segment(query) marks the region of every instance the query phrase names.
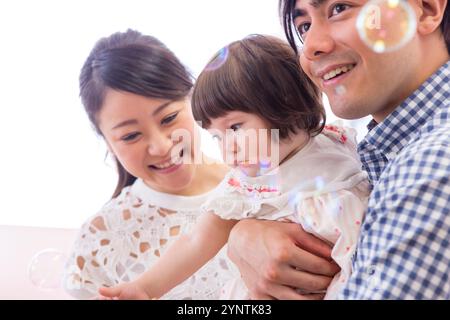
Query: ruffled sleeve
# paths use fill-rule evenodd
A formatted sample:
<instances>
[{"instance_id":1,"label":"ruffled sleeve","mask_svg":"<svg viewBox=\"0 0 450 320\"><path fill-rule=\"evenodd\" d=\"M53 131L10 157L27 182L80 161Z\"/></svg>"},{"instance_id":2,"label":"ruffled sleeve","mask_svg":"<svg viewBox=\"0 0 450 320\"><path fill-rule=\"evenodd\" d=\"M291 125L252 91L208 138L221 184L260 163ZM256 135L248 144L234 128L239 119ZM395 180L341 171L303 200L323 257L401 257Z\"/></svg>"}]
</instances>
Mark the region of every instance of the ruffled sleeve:
<instances>
[{"instance_id":1,"label":"ruffled sleeve","mask_svg":"<svg viewBox=\"0 0 450 320\"><path fill-rule=\"evenodd\" d=\"M227 175L226 182L222 188L206 201L202 208L203 212L211 212L219 216L223 219L234 219L239 220L247 218L265 218L271 213L283 207L283 203L277 204L276 198L280 195L279 187L275 186L256 184L252 184L241 178L237 175Z\"/></svg>"},{"instance_id":2,"label":"ruffled sleeve","mask_svg":"<svg viewBox=\"0 0 450 320\"><path fill-rule=\"evenodd\" d=\"M345 146L349 149L356 154L357 146L357 138L356 140L357 132L355 129L348 127L341 126L339 121L334 122L334 123L326 125L325 126L322 132L322 134L335 141Z\"/></svg>"}]
</instances>

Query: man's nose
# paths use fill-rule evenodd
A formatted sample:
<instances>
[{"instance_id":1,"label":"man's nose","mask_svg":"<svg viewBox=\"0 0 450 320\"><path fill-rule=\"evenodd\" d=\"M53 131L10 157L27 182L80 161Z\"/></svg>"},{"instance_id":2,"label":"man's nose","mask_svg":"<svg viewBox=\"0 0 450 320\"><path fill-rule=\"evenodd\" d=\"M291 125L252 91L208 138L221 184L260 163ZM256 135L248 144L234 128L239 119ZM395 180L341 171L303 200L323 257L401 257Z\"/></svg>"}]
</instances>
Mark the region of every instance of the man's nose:
<instances>
[{"instance_id":1,"label":"man's nose","mask_svg":"<svg viewBox=\"0 0 450 320\"><path fill-rule=\"evenodd\" d=\"M333 51L335 47L335 42L331 33L325 21L320 23L312 24L306 35L303 45L302 51L306 58L310 60L316 60L325 55Z\"/></svg>"}]
</instances>

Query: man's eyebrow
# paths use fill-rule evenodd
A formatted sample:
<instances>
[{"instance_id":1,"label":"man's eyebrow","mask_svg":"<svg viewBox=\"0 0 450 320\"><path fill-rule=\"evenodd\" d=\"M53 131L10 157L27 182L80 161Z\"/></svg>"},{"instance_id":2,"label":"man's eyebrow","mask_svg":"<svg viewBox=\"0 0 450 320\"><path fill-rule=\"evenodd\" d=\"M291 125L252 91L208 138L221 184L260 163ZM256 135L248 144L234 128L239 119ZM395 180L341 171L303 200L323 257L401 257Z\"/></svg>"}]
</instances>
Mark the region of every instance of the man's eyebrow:
<instances>
[{"instance_id":1,"label":"man's eyebrow","mask_svg":"<svg viewBox=\"0 0 450 320\"><path fill-rule=\"evenodd\" d=\"M112 129L116 129L124 126L137 124L139 122L135 119L128 119L114 126ZM164 103L157 108L152 114L154 116L161 112L164 109L172 103L172 101L167 101L169 102Z\"/></svg>"},{"instance_id":2,"label":"man's eyebrow","mask_svg":"<svg viewBox=\"0 0 450 320\"><path fill-rule=\"evenodd\" d=\"M324 3L328 1L329 0L310 0L310 5L314 7L315 8L317 8L324 4Z\"/></svg>"},{"instance_id":3,"label":"man's eyebrow","mask_svg":"<svg viewBox=\"0 0 450 320\"><path fill-rule=\"evenodd\" d=\"M293 14L293 20L294 20L299 17L305 16L306 14L306 12L305 11L301 9L295 8Z\"/></svg>"},{"instance_id":4,"label":"man's eyebrow","mask_svg":"<svg viewBox=\"0 0 450 320\"><path fill-rule=\"evenodd\" d=\"M299 8L295 8L293 12L293 18L294 20L299 17L301 17L307 15L305 11L305 10ZM318 8L328 1L329 0L310 0L309 4L315 8Z\"/></svg>"}]
</instances>

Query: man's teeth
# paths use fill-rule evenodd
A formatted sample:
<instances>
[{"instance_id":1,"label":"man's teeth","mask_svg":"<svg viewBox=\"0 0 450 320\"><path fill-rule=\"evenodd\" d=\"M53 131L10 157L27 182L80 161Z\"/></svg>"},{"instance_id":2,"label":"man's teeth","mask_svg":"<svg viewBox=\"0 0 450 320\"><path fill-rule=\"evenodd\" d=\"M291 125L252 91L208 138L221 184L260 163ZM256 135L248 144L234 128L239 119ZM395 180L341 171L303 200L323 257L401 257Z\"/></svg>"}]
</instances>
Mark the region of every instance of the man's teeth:
<instances>
[{"instance_id":1,"label":"man's teeth","mask_svg":"<svg viewBox=\"0 0 450 320\"><path fill-rule=\"evenodd\" d=\"M164 169L170 167L174 165L177 165L181 163L182 161L182 159L180 155L178 155L169 161L165 162L161 164L154 164L153 166L157 168L158 169Z\"/></svg>"},{"instance_id":2,"label":"man's teeth","mask_svg":"<svg viewBox=\"0 0 450 320\"><path fill-rule=\"evenodd\" d=\"M349 65L345 66L339 67L325 74L323 77L324 80L328 80L335 77L340 74L343 73L345 73L353 69L354 65Z\"/></svg>"}]
</instances>

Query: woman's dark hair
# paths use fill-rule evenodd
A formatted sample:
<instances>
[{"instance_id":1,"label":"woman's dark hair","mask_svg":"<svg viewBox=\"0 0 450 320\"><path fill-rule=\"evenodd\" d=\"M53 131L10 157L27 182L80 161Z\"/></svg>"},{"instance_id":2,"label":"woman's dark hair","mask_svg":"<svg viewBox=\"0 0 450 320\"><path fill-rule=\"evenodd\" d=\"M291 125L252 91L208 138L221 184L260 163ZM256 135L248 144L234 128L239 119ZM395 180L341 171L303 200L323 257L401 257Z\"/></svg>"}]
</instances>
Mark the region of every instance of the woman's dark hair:
<instances>
[{"instance_id":1,"label":"woman's dark hair","mask_svg":"<svg viewBox=\"0 0 450 320\"><path fill-rule=\"evenodd\" d=\"M175 55L162 43L157 39L151 36L145 35L133 30L115 33L108 37L100 39L95 45L82 67L79 79L80 91L80 97L90 120L97 133L102 135L98 125L97 116L103 105L105 94L108 89L128 92L151 98L158 98L176 101L187 96L192 88L192 77ZM118 174L118 182L112 197L118 196L124 187L131 185L137 179L127 171L115 158Z\"/></svg>"},{"instance_id":2,"label":"woman's dark hair","mask_svg":"<svg viewBox=\"0 0 450 320\"><path fill-rule=\"evenodd\" d=\"M279 12L285 34L289 44L294 50L297 54L296 38L299 38L296 30L294 24L294 13L296 2L296 0L279 0ZM440 27L447 49L447 50L450 55L450 6L448 1L447 3Z\"/></svg>"},{"instance_id":3,"label":"woman's dark hair","mask_svg":"<svg viewBox=\"0 0 450 320\"><path fill-rule=\"evenodd\" d=\"M231 111L240 111L255 114L266 120L273 129L279 129L279 137L283 139L288 137L291 133L295 134L299 130L304 130L313 135L320 133L325 123L325 113L322 103L321 95L318 89L302 71L297 57L288 44L281 40L272 36L253 35L232 43L220 51L210 62L199 76L194 87L192 98L192 108L195 120L201 121L203 127L209 127L212 119L222 116ZM227 59L219 66L220 59Z\"/></svg>"}]
</instances>

